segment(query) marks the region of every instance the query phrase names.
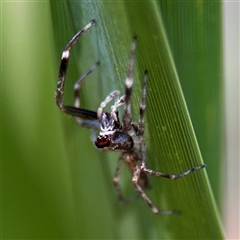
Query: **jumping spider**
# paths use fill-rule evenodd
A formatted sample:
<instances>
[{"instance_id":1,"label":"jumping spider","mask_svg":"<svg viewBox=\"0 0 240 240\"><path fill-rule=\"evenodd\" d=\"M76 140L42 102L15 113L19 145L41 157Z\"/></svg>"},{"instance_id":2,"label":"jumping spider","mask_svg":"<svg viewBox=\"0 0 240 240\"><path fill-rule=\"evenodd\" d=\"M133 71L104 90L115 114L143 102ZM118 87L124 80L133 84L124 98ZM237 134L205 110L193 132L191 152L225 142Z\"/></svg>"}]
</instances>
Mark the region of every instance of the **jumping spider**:
<instances>
[{"instance_id":1,"label":"jumping spider","mask_svg":"<svg viewBox=\"0 0 240 240\"><path fill-rule=\"evenodd\" d=\"M63 100L64 86L70 52L70 49L85 32L94 25L95 21L94 19L80 31L72 38L65 48L62 55L56 92L56 102L60 110L75 117L78 124L82 126L101 131L95 141L96 147L102 150L111 151L121 151L121 156L114 176L113 181L118 197L121 202L125 202L119 183L120 179L120 165L123 161L127 165L132 175L132 182L136 190L151 209L153 213L161 215L166 214L173 214L178 212L173 210L161 211L155 206L143 190L143 188L150 188L147 175L152 175L167 178L174 180L183 177L196 170L203 169L206 165L202 165L194 167L186 171L176 175L159 172L146 168L146 146L144 138L144 115L146 107L147 83L148 74L146 70L144 73L141 101L139 111L139 123L132 123L131 106L131 100L133 81L133 70L136 45L136 36L132 42L127 77L125 83L126 88L125 95L119 98L111 107L111 112L105 112L104 109L108 103L118 96L121 92L117 91L111 92L101 104L96 112L80 108L80 87L85 79L99 64L97 61L76 83L74 87L75 97L75 102L74 106L68 106L63 104ZM120 121L117 109L120 105L124 105L123 122Z\"/></svg>"}]
</instances>

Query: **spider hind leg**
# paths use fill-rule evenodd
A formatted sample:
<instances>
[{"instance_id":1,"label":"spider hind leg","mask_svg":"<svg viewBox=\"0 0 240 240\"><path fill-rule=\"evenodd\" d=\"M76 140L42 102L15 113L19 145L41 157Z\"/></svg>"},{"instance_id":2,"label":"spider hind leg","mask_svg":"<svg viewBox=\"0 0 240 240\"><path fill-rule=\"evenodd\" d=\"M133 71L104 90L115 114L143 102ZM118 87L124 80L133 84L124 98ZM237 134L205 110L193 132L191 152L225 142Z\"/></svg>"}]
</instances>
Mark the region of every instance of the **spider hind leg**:
<instances>
[{"instance_id":1,"label":"spider hind leg","mask_svg":"<svg viewBox=\"0 0 240 240\"><path fill-rule=\"evenodd\" d=\"M137 163L135 170L133 174L132 181L134 186L136 190L140 195L142 198L148 205L151 209L154 214L160 215L164 215L179 214L179 211L173 210L159 210L153 203L147 195L143 190L141 186L138 184L140 176L141 176L141 171L142 173L141 167L141 163L139 163L138 165Z\"/></svg>"}]
</instances>

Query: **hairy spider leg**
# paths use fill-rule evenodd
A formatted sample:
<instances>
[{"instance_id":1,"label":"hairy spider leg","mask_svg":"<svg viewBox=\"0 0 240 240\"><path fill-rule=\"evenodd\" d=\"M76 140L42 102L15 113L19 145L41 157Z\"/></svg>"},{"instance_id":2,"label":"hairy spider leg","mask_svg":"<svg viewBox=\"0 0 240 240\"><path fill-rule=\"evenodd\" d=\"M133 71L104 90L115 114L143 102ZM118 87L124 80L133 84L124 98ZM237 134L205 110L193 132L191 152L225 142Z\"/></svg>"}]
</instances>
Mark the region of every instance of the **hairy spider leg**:
<instances>
[{"instance_id":1,"label":"hairy spider leg","mask_svg":"<svg viewBox=\"0 0 240 240\"><path fill-rule=\"evenodd\" d=\"M142 169L146 174L151 175L167 178L173 180L174 180L184 177L193 172L197 170L199 170L206 167L206 164L204 164L202 165L196 166L188 170L178 174L172 174L164 173L152 170L145 167L142 168Z\"/></svg>"},{"instance_id":2,"label":"hairy spider leg","mask_svg":"<svg viewBox=\"0 0 240 240\"><path fill-rule=\"evenodd\" d=\"M142 159L142 163L141 167L142 171L148 175L152 175L156 176L170 179L175 180L184 177L193 172L197 170L199 170L206 167L206 164L201 165L197 166L194 167L188 170L178 174L172 174L164 173L157 171L151 170L153 169L148 169L146 166L146 144L144 140L141 143Z\"/></svg>"},{"instance_id":3,"label":"hairy spider leg","mask_svg":"<svg viewBox=\"0 0 240 240\"><path fill-rule=\"evenodd\" d=\"M134 36L131 47L130 56L128 67L128 72L127 77L125 81L126 88L125 93L126 97L125 102L125 107L123 117L123 131L126 132L130 130L132 126L131 123L132 119L131 114L131 100L133 81L133 70L135 57L136 47L136 42L137 38L135 37Z\"/></svg>"},{"instance_id":4,"label":"hairy spider leg","mask_svg":"<svg viewBox=\"0 0 240 240\"><path fill-rule=\"evenodd\" d=\"M157 208L146 194L138 183L140 177L141 171L141 161L138 161L138 165L137 163L135 170L133 174L132 181L134 186L136 190L151 209L154 214L162 215L166 215L177 214L179 213L179 211L171 210L160 210Z\"/></svg>"},{"instance_id":5,"label":"hairy spider leg","mask_svg":"<svg viewBox=\"0 0 240 240\"><path fill-rule=\"evenodd\" d=\"M207 166L205 164L195 167L192 168L182 173L176 175L159 172L149 169L146 168L146 145L144 140L142 140L141 145L142 161L136 167L136 169L132 180L136 189L147 203L151 209L153 213L160 215L171 214L178 214L181 212L174 210L170 210L164 211L160 210L153 204L149 198L138 184L139 177L142 170L145 174L151 175L158 176L171 179L173 180L178 179L187 175L192 172L203 168Z\"/></svg>"},{"instance_id":6,"label":"hairy spider leg","mask_svg":"<svg viewBox=\"0 0 240 240\"><path fill-rule=\"evenodd\" d=\"M121 204L125 204L129 202L134 200L138 195L139 194L135 194L129 197L125 198L121 187L120 184L120 182L121 168L123 164L123 160L121 156L118 161L116 169L114 174L113 181L114 187L116 191L118 199L119 200Z\"/></svg>"},{"instance_id":7,"label":"hairy spider leg","mask_svg":"<svg viewBox=\"0 0 240 240\"><path fill-rule=\"evenodd\" d=\"M139 118L138 131L138 136L143 136L144 134L144 115L146 107L146 102L147 88L147 84L148 74L147 69L144 73L143 79L142 96L141 102L140 105L140 110L139 108L140 114Z\"/></svg>"},{"instance_id":8,"label":"hairy spider leg","mask_svg":"<svg viewBox=\"0 0 240 240\"><path fill-rule=\"evenodd\" d=\"M100 62L98 61L87 71L83 74L75 84L74 87L75 102L74 104L75 108L80 108L80 89L81 85L89 74L93 72L97 67L98 65L99 67ZM94 120L81 119L83 118L76 117L76 122L82 126L90 128L99 129L99 124L98 120L92 121ZM95 134L94 135L95 137Z\"/></svg>"},{"instance_id":9,"label":"hairy spider leg","mask_svg":"<svg viewBox=\"0 0 240 240\"><path fill-rule=\"evenodd\" d=\"M118 161L117 167L115 171L114 177L113 178L113 182L118 198L120 202L120 203L125 204L126 202L125 198L124 198L122 190L120 184L120 176L121 172L122 160L120 156L120 159Z\"/></svg>"},{"instance_id":10,"label":"hairy spider leg","mask_svg":"<svg viewBox=\"0 0 240 240\"><path fill-rule=\"evenodd\" d=\"M125 103L125 99L126 99L125 95L121 96L114 104L114 105L111 106L111 112L115 112L117 109L119 107Z\"/></svg>"},{"instance_id":11,"label":"hairy spider leg","mask_svg":"<svg viewBox=\"0 0 240 240\"><path fill-rule=\"evenodd\" d=\"M97 114L99 121L101 118L103 110L107 105L107 104L120 94L120 92L116 90L117 91L113 91L104 99L106 100L102 101L98 109Z\"/></svg>"},{"instance_id":12,"label":"hairy spider leg","mask_svg":"<svg viewBox=\"0 0 240 240\"><path fill-rule=\"evenodd\" d=\"M80 89L81 85L88 75L93 72L96 69L97 65L98 67L100 63L99 61L97 62L87 71L81 76L75 84L74 87L75 101L74 105L76 108L80 108Z\"/></svg>"},{"instance_id":13,"label":"hairy spider leg","mask_svg":"<svg viewBox=\"0 0 240 240\"><path fill-rule=\"evenodd\" d=\"M70 53L70 51L72 47L77 41L88 29L94 25L95 21L96 20L93 20L89 23L72 38L63 51L60 65L58 81L56 91L55 93L56 103L60 110L66 113L76 117L86 119L85 123L86 123L88 127L87 121L91 124L92 119L93 120L97 120L97 113L93 111L88 110L75 107L71 106L64 105L63 102L64 87L68 64ZM93 126L88 126L91 127Z\"/></svg>"}]
</instances>

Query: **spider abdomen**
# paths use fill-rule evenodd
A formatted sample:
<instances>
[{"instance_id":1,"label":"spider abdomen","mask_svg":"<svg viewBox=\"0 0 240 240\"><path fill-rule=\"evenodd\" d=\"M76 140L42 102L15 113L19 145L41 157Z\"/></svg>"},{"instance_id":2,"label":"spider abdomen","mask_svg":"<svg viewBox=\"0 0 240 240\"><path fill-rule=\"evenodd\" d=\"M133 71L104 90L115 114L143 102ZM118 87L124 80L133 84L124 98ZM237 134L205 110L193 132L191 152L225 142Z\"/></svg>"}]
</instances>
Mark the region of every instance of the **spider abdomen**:
<instances>
[{"instance_id":1,"label":"spider abdomen","mask_svg":"<svg viewBox=\"0 0 240 240\"><path fill-rule=\"evenodd\" d=\"M125 133L120 131L115 131L114 133L107 135L99 135L96 140L95 143L96 147L108 150L110 149L113 150L129 150L133 148L134 144L132 137Z\"/></svg>"}]
</instances>

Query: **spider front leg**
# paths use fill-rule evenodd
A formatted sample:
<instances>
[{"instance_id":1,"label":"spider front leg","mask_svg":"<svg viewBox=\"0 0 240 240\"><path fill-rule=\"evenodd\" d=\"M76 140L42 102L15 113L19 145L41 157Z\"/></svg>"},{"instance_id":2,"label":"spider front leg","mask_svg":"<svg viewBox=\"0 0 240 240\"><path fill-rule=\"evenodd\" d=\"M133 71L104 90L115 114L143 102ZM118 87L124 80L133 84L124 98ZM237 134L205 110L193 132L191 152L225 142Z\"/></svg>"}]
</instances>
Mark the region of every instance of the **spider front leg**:
<instances>
[{"instance_id":1,"label":"spider front leg","mask_svg":"<svg viewBox=\"0 0 240 240\"><path fill-rule=\"evenodd\" d=\"M80 89L81 85L88 75L93 72L96 68L98 65L99 67L100 62L98 61L86 72L80 78L75 84L74 86L74 90L75 100L74 107L80 109ZM98 120L92 121L94 120L89 120L77 117L76 116L76 120L79 125L89 128L99 129L99 124ZM95 134L93 138L94 140L95 138Z\"/></svg>"},{"instance_id":2,"label":"spider front leg","mask_svg":"<svg viewBox=\"0 0 240 240\"><path fill-rule=\"evenodd\" d=\"M125 131L125 132L131 129L132 116L131 115L131 99L133 83L133 71L135 55L136 47L136 37L134 37L133 40L131 48L130 57L129 61L128 72L127 77L125 83L126 87L125 94L125 107L123 117L123 131Z\"/></svg>"},{"instance_id":3,"label":"spider front leg","mask_svg":"<svg viewBox=\"0 0 240 240\"><path fill-rule=\"evenodd\" d=\"M99 61L97 62L87 71L83 74L75 84L74 87L75 101L74 105L76 108L80 108L80 89L81 85L88 75L93 72L96 69L97 65L98 67L100 63Z\"/></svg>"},{"instance_id":4,"label":"spider front leg","mask_svg":"<svg viewBox=\"0 0 240 240\"><path fill-rule=\"evenodd\" d=\"M139 136L143 136L144 134L144 115L146 107L147 84L148 74L147 69L144 73L143 83L142 90L142 97L139 110L140 114L139 115L139 119L138 130L137 135Z\"/></svg>"},{"instance_id":5,"label":"spider front leg","mask_svg":"<svg viewBox=\"0 0 240 240\"><path fill-rule=\"evenodd\" d=\"M97 126L97 114L96 112L84 109L78 108L77 106L79 105L80 108L80 100L78 104L78 100L75 101L75 106L68 106L63 104L63 100L64 88L65 81L68 65L70 55L70 51L72 47L83 34L91 27L92 27L96 20L92 20L91 22L87 24L84 28L75 35L67 45L63 51L59 70L59 74L57 86L55 94L56 102L57 105L60 109L62 111L78 118L82 118L85 126L89 126L91 128L96 128ZM94 66L98 65L100 63L96 63L88 72L84 74L82 78L77 82L81 83L86 76L91 72L93 68L96 68ZM80 83L79 85L79 88L75 89L75 95L79 95Z\"/></svg>"}]
</instances>

